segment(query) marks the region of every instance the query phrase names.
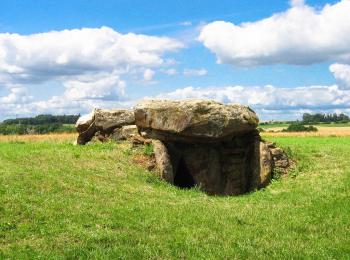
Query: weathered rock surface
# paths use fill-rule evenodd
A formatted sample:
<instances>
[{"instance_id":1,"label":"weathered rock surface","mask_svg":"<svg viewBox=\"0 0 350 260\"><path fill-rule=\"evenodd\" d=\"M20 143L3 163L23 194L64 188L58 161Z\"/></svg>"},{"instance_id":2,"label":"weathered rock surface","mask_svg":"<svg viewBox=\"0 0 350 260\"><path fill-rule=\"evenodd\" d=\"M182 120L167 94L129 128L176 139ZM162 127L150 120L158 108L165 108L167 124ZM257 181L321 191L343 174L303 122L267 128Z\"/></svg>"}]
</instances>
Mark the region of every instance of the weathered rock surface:
<instances>
[{"instance_id":1,"label":"weathered rock surface","mask_svg":"<svg viewBox=\"0 0 350 260\"><path fill-rule=\"evenodd\" d=\"M273 169L274 165L271 153L269 148L267 144L258 140L254 145L254 155L253 160L255 160L255 165L253 165L252 170L251 184L250 187L251 190L258 189L265 187L269 184L272 178Z\"/></svg>"},{"instance_id":2,"label":"weathered rock surface","mask_svg":"<svg viewBox=\"0 0 350 260\"><path fill-rule=\"evenodd\" d=\"M283 174L287 173L288 170L291 164L289 159L287 155L283 150L283 149L276 147L276 144L271 142L270 142L267 144L270 150L274 165L275 171L276 171Z\"/></svg>"},{"instance_id":3,"label":"weathered rock surface","mask_svg":"<svg viewBox=\"0 0 350 260\"><path fill-rule=\"evenodd\" d=\"M173 183L174 179L174 173L172 164L169 152L167 148L164 143L158 140L153 140L152 142L155 156L156 162L157 167L163 179L171 183Z\"/></svg>"},{"instance_id":4,"label":"weathered rock surface","mask_svg":"<svg viewBox=\"0 0 350 260\"><path fill-rule=\"evenodd\" d=\"M121 109L111 110L95 109L94 117L94 121L95 125L99 130L107 133L112 131L113 129L127 125L133 125L135 122L134 114L132 110L127 110Z\"/></svg>"},{"instance_id":5,"label":"weathered rock surface","mask_svg":"<svg viewBox=\"0 0 350 260\"><path fill-rule=\"evenodd\" d=\"M117 129L127 125L132 125L135 123L134 114L132 110L126 110L122 109L116 110L110 110L96 109L88 115L79 118L76 124L76 128L79 134L77 140L77 144L84 144L88 142L95 136L100 140L106 140ZM124 129L123 135L127 133L125 132L131 129Z\"/></svg>"},{"instance_id":6,"label":"weathered rock surface","mask_svg":"<svg viewBox=\"0 0 350 260\"><path fill-rule=\"evenodd\" d=\"M136 125L126 125L128 126L123 126L121 129L122 134L123 138L128 139L129 139L134 136L138 135L138 129Z\"/></svg>"},{"instance_id":7,"label":"weathered rock surface","mask_svg":"<svg viewBox=\"0 0 350 260\"><path fill-rule=\"evenodd\" d=\"M87 130L90 126L94 120L94 112L91 112L91 113L80 117L77 121L75 125L76 129L79 133L81 133Z\"/></svg>"},{"instance_id":8,"label":"weathered rock surface","mask_svg":"<svg viewBox=\"0 0 350 260\"><path fill-rule=\"evenodd\" d=\"M123 140L128 140L137 135L138 135L138 129L136 125L125 125L127 126L123 126L120 128L115 128L111 134L110 133L109 139L116 141Z\"/></svg>"},{"instance_id":9,"label":"weathered rock surface","mask_svg":"<svg viewBox=\"0 0 350 260\"><path fill-rule=\"evenodd\" d=\"M164 100L147 100L142 102L135 107L135 121L140 131L144 131L149 138L167 141L206 141L230 140L232 137L246 133L255 129L258 123L258 117L249 107L241 105L224 105L215 101L197 100L174 101Z\"/></svg>"}]
</instances>

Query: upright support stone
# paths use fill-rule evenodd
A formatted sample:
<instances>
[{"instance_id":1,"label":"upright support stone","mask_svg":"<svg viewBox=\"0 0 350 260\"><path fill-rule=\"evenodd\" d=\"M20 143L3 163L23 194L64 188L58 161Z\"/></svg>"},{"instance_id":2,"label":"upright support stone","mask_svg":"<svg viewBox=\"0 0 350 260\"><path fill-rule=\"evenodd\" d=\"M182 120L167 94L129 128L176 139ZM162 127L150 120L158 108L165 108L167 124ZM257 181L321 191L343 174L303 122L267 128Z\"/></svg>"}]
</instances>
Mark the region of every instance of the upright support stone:
<instances>
[{"instance_id":1,"label":"upright support stone","mask_svg":"<svg viewBox=\"0 0 350 260\"><path fill-rule=\"evenodd\" d=\"M162 178L168 182L173 184L174 182L174 173L172 163L168 149L162 141L157 140L153 140L152 142L156 161L156 164Z\"/></svg>"},{"instance_id":2,"label":"upright support stone","mask_svg":"<svg viewBox=\"0 0 350 260\"><path fill-rule=\"evenodd\" d=\"M256 140L254 144L253 164L252 171L252 175L251 179L250 190L253 190L262 188L267 186L270 182L272 177L273 167L273 161L272 156L267 144L259 140Z\"/></svg>"}]
</instances>

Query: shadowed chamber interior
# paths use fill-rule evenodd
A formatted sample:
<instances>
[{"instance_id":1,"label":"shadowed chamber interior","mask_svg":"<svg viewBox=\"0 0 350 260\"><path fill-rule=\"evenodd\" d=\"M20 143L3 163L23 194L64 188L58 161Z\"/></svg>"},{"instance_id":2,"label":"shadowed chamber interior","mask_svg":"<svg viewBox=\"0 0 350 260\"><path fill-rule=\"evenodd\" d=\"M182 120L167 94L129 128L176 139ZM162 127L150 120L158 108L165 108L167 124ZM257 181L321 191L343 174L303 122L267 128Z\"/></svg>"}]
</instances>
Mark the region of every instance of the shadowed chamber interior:
<instances>
[{"instance_id":1,"label":"shadowed chamber interior","mask_svg":"<svg viewBox=\"0 0 350 260\"><path fill-rule=\"evenodd\" d=\"M181 188L191 188L195 186L195 182L192 175L190 173L183 158L181 158L176 172L174 178L174 185L177 186Z\"/></svg>"}]
</instances>

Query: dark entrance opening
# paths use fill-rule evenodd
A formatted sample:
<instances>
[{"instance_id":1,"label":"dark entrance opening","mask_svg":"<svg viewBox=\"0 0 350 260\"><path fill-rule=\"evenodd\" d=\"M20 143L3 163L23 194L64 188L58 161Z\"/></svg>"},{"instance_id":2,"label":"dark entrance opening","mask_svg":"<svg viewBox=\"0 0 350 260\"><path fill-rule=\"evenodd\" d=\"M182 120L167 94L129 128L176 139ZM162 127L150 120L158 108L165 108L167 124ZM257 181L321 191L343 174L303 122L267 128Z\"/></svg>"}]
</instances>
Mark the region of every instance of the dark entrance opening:
<instances>
[{"instance_id":1,"label":"dark entrance opening","mask_svg":"<svg viewBox=\"0 0 350 260\"><path fill-rule=\"evenodd\" d=\"M190 188L195 186L195 182L186 165L185 161L181 158L174 178L174 185L175 185L181 188Z\"/></svg>"}]
</instances>

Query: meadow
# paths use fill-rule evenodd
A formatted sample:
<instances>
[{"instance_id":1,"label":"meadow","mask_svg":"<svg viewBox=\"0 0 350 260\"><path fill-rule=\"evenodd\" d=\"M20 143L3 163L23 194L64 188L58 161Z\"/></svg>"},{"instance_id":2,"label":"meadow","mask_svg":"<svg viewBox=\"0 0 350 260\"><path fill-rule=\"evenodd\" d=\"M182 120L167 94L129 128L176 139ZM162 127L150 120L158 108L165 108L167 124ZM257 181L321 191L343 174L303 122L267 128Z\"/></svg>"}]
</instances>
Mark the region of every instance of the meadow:
<instances>
[{"instance_id":1,"label":"meadow","mask_svg":"<svg viewBox=\"0 0 350 260\"><path fill-rule=\"evenodd\" d=\"M133 162L135 156L144 154L143 148L133 149L127 142L113 143L94 143L84 146L73 146L74 134L55 134L40 136L0 136L0 259L28 259L36 258L51 259L100 258L143 259L147 258L170 259L180 258L193 259L245 259L289 259L293 258L314 259L350 259L350 197L350 136L276 136L266 132L264 138L275 142L286 150L296 163L296 167L286 176L276 179L265 189L237 197L208 196L197 188L185 190L174 187L160 180L154 172L150 172Z\"/></svg>"}]
</instances>

